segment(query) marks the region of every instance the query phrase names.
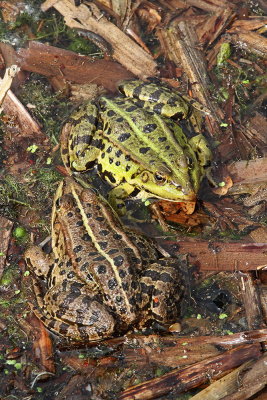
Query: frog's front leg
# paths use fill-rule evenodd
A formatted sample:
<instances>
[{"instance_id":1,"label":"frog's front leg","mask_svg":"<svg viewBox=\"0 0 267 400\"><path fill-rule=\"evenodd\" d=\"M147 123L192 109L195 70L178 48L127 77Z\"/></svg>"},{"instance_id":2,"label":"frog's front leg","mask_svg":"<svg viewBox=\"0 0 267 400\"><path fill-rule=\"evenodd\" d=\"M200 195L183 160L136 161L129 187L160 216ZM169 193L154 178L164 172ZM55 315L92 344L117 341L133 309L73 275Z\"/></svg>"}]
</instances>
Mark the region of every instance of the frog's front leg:
<instances>
[{"instance_id":1,"label":"frog's front leg","mask_svg":"<svg viewBox=\"0 0 267 400\"><path fill-rule=\"evenodd\" d=\"M130 195L135 189L135 187L130 184L126 182L122 182L117 186L112 189L109 193L109 202L114 210L118 213L117 214L122 216L126 214L126 212L125 199L130 196Z\"/></svg>"},{"instance_id":2,"label":"frog's front leg","mask_svg":"<svg viewBox=\"0 0 267 400\"><path fill-rule=\"evenodd\" d=\"M210 162L212 158L212 154L207 142L207 141L203 135L204 134L199 134L195 136L188 140L191 147L197 156L199 164L204 167L210 165Z\"/></svg>"},{"instance_id":3,"label":"frog's front leg","mask_svg":"<svg viewBox=\"0 0 267 400\"><path fill-rule=\"evenodd\" d=\"M72 114L68 121L63 127L61 133L61 154L64 165L69 172L76 171L82 172L92 167L100 154L102 146L102 138L97 130L98 118L98 110L95 104L91 103L87 103L79 108L79 109Z\"/></svg>"}]
</instances>

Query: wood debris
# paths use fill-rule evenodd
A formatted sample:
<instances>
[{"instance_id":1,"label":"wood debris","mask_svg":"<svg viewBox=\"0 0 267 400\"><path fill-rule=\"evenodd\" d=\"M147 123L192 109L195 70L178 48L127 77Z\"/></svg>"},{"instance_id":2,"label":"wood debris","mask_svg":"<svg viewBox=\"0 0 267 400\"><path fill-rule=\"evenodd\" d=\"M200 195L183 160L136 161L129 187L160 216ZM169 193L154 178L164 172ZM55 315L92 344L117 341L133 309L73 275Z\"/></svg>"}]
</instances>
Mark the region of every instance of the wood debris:
<instances>
[{"instance_id":1,"label":"wood debris","mask_svg":"<svg viewBox=\"0 0 267 400\"><path fill-rule=\"evenodd\" d=\"M0 242L0 255L1 253L0 260L0 280L3 273L5 266L6 259L8 247L9 245L10 237L13 225L13 222L1 216L0 217L0 228L1 226L0 233L1 237Z\"/></svg>"},{"instance_id":2,"label":"wood debris","mask_svg":"<svg viewBox=\"0 0 267 400\"><path fill-rule=\"evenodd\" d=\"M76 7L68 0L53 1L49 0L42 4L42 10L44 11L48 10L52 6L64 16L66 23L69 27L93 32L103 38L112 47L112 57L134 74L143 79L149 76L154 76L156 73L156 64L152 57L148 54L118 28L115 25L108 21L95 4L91 3L86 4L82 4Z\"/></svg>"}]
</instances>

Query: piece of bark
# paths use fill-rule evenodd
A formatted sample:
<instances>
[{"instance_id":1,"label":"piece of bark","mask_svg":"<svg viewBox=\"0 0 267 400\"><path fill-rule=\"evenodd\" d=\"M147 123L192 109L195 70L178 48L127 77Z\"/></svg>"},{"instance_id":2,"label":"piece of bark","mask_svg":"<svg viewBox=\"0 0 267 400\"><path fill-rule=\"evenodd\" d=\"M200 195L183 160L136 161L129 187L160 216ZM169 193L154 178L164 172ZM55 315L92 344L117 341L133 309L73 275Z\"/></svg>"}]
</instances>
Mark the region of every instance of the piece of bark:
<instances>
[{"instance_id":1,"label":"piece of bark","mask_svg":"<svg viewBox=\"0 0 267 400\"><path fill-rule=\"evenodd\" d=\"M197 26L196 30L200 43L206 46L210 46L229 25L235 17L235 12L231 8L227 7L226 8L222 8L217 11L214 15L212 15L205 19L205 21Z\"/></svg>"},{"instance_id":2,"label":"piece of bark","mask_svg":"<svg viewBox=\"0 0 267 400\"><path fill-rule=\"evenodd\" d=\"M177 345L174 336L173 343L169 342L166 347L160 339L154 343L148 341L148 342L139 348L135 345L134 347L126 343L123 348L122 352L125 365L128 366L135 365L141 367L155 365L153 366L179 368L183 366L190 365L219 354L223 351L223 348L218 349L216 345L210 344L194 343L188 344L186 336L184 339L184 343Z\"/></svg>"},{"instance_id":3,"label":"piece of bark","mask_svg":"<svg viewBox=\"0 0 267 400\"><path fill-rule=\"evenodd\" d=\"M211 383L207 388L201 391L189 400L212 400L217 399L217 400L221 399L225 396L234 393L238 388L238 382L240 373L248 368L248 367L253 365L254 361L249 362L245 363L220 379L216 381Z\"/></svg>"},{"instance_id":4,"label":"piece of bark","mask_svg":"<svg viewBox=\"0 0 267 400\"><path fill-rule=\"evenodd\" d=\"M254 160L246 160L238 161L228 165L227 169L233 181L234 185L241 184L246 184L258 182L267 181L267 156L262 158L258 158Z\"/></svg>"},{"instance_id":5,"label":"piece of bark","mask_svg":"<svg viewBox=\"0 0 267 400\"><path fill-rule=\"evenodd\" d=\"M266 325L267 325L267 285L264 285L262 283L259 287L259 292L261 308L262 309L263 317L264 320Z\"/></svg>"},{"instance_id":6,"label":"piece of bark","mask_svg":"<svg viewBox=\"0 0 267 400\"><path fill-rule=\"evenodd\" d=\"M95 4L91 3L85 4L81 4L76 7L70 0L60 0L56 1L47 0L41 5L42 11L46 11L52 6L60 13L64 16L66 25L71 28L83 30L92 32L98 35L106 41L112 47L112 57L124 66L135 75L142 79L156 74L156 64L151 55L146 52L139 46L117 27L109 21L107 19L100 11Z\"/></svg>"},{"instance_id":7,"label":"piece of bark","mask_svg":"<svg viewBox=\"0 0 267 400\"><path fill-rule=\"evenodd\" d=\"M266 154L267 140L267 120L265 116L257 112L244 123L242 125L236 124L233 129L235 141L237 145L237 149L241 159L245 160L253 158L256 156L263 156ZM257 107L259 106L256 101L254 104L250 106L250 112L248 109L248 113L252 112L253 106Z\"/></svg>"},{"instance_id":8,"label":"piece of bark","mask_svg":"<svg viewBox=\"0 0 267 400\"><path fill-rule=\"evenodd\" d=\"M31 116L22 103L16 97L10 89L7 93L2 105L2 108L5 114L12 117L18 126L19 133L20 137L27 136L25 137L34 136L35 141L39 139L42 140L46 139L45 135L42 132L38 124Z\"/></svg>"},{"instance_id":9,"label":"piece of bark","mask_svg":"<svg viewBox=\"0 0 267 400\"><path fill-rule=\"evenodd\" d=\"M228 32L232 33L233 32L238 31L241 29L245 31L256 30L262 27L267 24L267 18L266 16L262 16L256 17L254 16L247 19L238 19L233 22L230 29L228 29Z\"/></svg>"},{"instance_id":10,"label":"piece of bark","mask_svg":"<svg viewBox=\"0 0 267 400\"><path fill-rule=\"evenodd\" d=\"M134 76L118 63L108 60L96 60L91 57L82 56L70 51L62 49L36 42L31 42L26 50L22 48L18 51L17 62L23 70L37 73L46 76L51 79L57 79L62 81L61 86L66 85L66 80L71 82L80 84L93 83L101 85L111 92L116 91L116 85L119 80L128 79Z\"/></svg>"},{"instance_id":11,"label":"piece of bark","mask_svg":"<svg viewBox=\"0 0 267 400\"><path fill-rule=\"evenodd\" d=\"M33 346L33 352L35 358L45 371L54 374L55 370L54 355L52 342L51 337L48 331L43 324L38 318L32 315L28 319L28 323L33 327L36 334L34 338L32 348Z\"/></svg>"},{"instance_id":12,"label":"piece of bark","mask_svg":"<svg viewBox=\"0 0 267 400\"><path fill-rule=\"evenodd\" d=\"M255 278L249 273L240 273L235 275L239 282L240 292L242 297L244 308L246 315L247 324L249 329L258 329L261 327L263 318L260 305L260 300L259 296L258 289L255 283Z\"/></svg>"},{"instance_id":13,"label":"piece of bark","mask_svg":"<svg viewBox=\"0 0 267 400\"><path fill-rule=\"evenodd\" d=\"M4 270L7 252L9 244L10 238L11 233L13 225L13 222L2 216L0 216L0 236L1 234L0 243L0 280L1 278Z\"/></svg>"},{"instance_id":14,"label":"piece of bark","mask_svg":"<svg viewBox=\"0 0 267 400\"><path fill-rule=\"evenodd\" d=\"M267 38L254 32L249 31L239 30L232 34L231 35L231 40L234 45L242 49L244 49L266 59L267 57Z\"/></svg>"},{"instance_id":15,"label":"piece of bark","mask_svg":"<svg viewBox=\"0 0 267 400\"><path fill-rule=\"evenodd\" d=\"M134 347L135 346L151 346L159 349L165 346L181 346L185 343L188 345L196 343L209 344L213 344L217 346L223 346L224 349L229 349L236 345L258 343L267 341L267 329L258 329L260 330L244 331L232 335L216 336L177 337L172 335L161 337L154 335L145 336L143 335L126 335L122 337L114 338L106 340L103 343L108 346L112 346L114 348L123 344Z\"/></svg>"},{"instance_id":16,"label":"piece of bark","mask_svg":"<svg viewBox=\"0 0 267 400\"><path fill-rule=\"evenodd\" d=\"M223 9L228 8L232 6L230 2L227 0L211 0L207 1L203 0L186 0L186 4L199 8L206 11L211 12L218 13L223 7Z\"/></svg>"},{"instance_id":17,"label":"piece of bark","mask_svg":"<svg viewBox=\"0 0 267 400\"><path fill-rule=\"evenodd\" d=\"M171 392L174 394L178 394L199 386L207 381L208 377L219 378L224 373L250 360L259 358L261 354L261 346L256 344L251 345L244 345L228 351L218 356L213 357L183 369L172 371L158 378L153 379L129 388L121 393L118 397L119 400L141 400L152 399L166 395Z\"/></svg>"},{"instance_id":18,"label":"piece of bark","mask_svg":"<svg viewBox=\"0 0 267 400\"><path fill-rule=\"evenodd\" d=\"M267 377L267 354L263 355L256 361L252 364L250 364L247 371L239 375L238 379L237 390L236 392L222 398L220 400L245 400L250 398L256 393L257 393L266 387Z\"/></svg>"},{"instance_id":19,"label":"piece of bark","mask_svg":"<svg viewBox=\"0 0 267 400\"><path fill-rule=\"evenodd\" d=\"M191 84L193 95L200 103L205 105L211 112L211 115L206 116L207 126L208 131L212 135L218 134L220 131L218 121L223 115L219 109L211 100L211 96L207 89L211 84L207 74L207 68L203 52L199 47L198 39L194 29L191 25L189 21L184 21L176 22L175 19L166 30L157 31L157 35L161 43L164 52L169 59L174 62L176 66L182 66Z\"/></svg>"},{"instance_id":20,"label":"piece of bark","mask_svg":"<svg viewBox=\"0 0 267 400\"><path fill-rule=\"evenodd\" d=\"M189 262L197 266L202 271L240 271L255 270L262 267L267 266L267 243L255 243L229 242L231 243L200 241L190 241L168 242L166 243L175 245L179 247L179 253L187 253Z\"/></svg>"}]
</instances>

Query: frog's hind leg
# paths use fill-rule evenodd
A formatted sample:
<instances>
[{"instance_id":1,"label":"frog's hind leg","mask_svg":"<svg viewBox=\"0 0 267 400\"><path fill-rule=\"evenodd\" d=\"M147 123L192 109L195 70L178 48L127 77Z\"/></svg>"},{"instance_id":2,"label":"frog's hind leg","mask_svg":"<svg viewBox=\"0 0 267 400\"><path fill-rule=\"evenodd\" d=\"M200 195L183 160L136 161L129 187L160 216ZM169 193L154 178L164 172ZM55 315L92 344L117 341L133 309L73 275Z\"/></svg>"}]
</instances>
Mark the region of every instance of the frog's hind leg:
<instances>
[{"instance_id":1,"label":"frog's hind leg","mask_svg":"<svg viewBox=\"0 0 267 400\"><path fill-rule=\"evenodd\" d=\"M142 303L143 309L148 310L146 320L152 319L161 323L165 323L173 321L176 319L180 312L179 301L183 292L184 288L182 283L181 274L179 270L178 260L173 258L165 258L159 260L155 263L151 264L144 272L140 281L142 296L143 296Z\"/></svg>"},{"instance_id":2,"label":"frog's hind leg","mask_svg":"<svg viewBox=\"0 0 267 400\"><path fill-rule=\"evenodd\" d=\"M47 313L56 321L49 323L49 329L54 323L53 331L61 335L69 337L74 340L99 340L111 336L114 331L115 322L108 308L101 301L99 295L91 293L86 286L78 282L69 282L64 291L60 288L56 286L51 289L45 294L45 300Z\"/></svg>"},{"instance_id":3,"label":"frog's hind leg","mask_svg":"<svg viewBox=\"0 0 267 400\"><path fill-rule=\"evenodd\" d=\"M66 169L70 172L74 170L80 172L85 171L93 166L101 151L102 143L102 138L97 134L98 124L98 109L95 104L89 102L81 107L73 113L67 123L63 127L61 134L61 156Z\"/></svg>"}]
</instances>

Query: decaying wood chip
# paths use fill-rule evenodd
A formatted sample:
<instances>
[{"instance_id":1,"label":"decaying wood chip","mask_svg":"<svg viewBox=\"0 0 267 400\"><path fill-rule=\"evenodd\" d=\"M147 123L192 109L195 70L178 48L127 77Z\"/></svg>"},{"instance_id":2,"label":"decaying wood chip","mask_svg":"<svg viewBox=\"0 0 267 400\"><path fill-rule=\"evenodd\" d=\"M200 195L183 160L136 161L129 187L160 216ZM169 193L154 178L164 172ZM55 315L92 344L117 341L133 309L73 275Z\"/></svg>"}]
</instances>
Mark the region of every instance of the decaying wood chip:
<instances>
[{"instance_id":1,"label":"decaying wood chip","mask_svg":"<svg viewBox=\"0 0 267 400\"><path fill-rule=\"evenodd\" d=\"M210 46L218 37L229 25L235 17L235 12L228 6L224 8L218 8L218 10L215 14L206 17L204 21L196 27L196 32L199 39L200 43Z\"/></svg>"},{"instance_id":2,"label":"decaying wood chip","mask_svg":"<svg viewBox=\"0 0 267 400\"><path fill-rule=\"evenodd\" d=\"M4 269L6 258L6 256L9 244L11 231L13 226L13 222L9 220L4 217L0 216L0 267L0 280Z\"/></svg>"},{"instance_id":3,"label":"decaying wood chip","mask_svg":"<svg viewBox=\"0 0 267 400\"><path fill-rule=\"evenodd\" d=\"M116 90L116 85L119 80L132 78L134 76L118 63L108 60L96 60L91 57L82 56L70 51L50 46L37 42L30 42L28 49L21 48L18 52L18 60L19 64L23 70L34 72L41 74L50 78L55 78L61 82L62 87L66 86L66 81L79 84L86 84L93 83L103 87L113 92Z\"/></svg>"},{"instance_id":4,"label":"decaying wood chip","mask_svg":"<svg viewBox=\"0 0 267 400\"><path fill-rule=\"evenodd\" d=\"M254 32L249 31L239 30L240 31L235 31L235 33L231 34L231 40L233 44L242 49L248 50L250 52L254 53L259 56L263 57L265 60L267 57L267 38Z\"/></svg>"},{"instance_id":5,"label":"decaying wood chip","mask_svg":"<svg viewBox=\"0 0 267 400\"><path fill-rule=\"evenodd\" d=\"M7 93L11 86L13 79L19 71L21 69L16 65L12 65L11 67L7 68L4 76L3 79L0 80L0 103L1 105Z\"/></svg>"},{"instance_id":6,"label":"decaying wood chip","mask_svg":"<svg viewBox=\"0 0 267 400\"><path fill-rule=\"evenodd\" d=\"M184 253L188 254L189 263L195 264L199 267L201 271L207 270L214 271L242 271L255 270L259 268L267 266L267 243L248 243L236 242L222 243L224 242L192 241L180 241L175 243L179 245L179 253Z\"/></svg>"},{"instance_id":7,"label":"decaying wood chip","mask_svg":"<svg viewBox=\"0 0 267 400\"><path fill-rule=\"evenodd\" d=\"M41 130L38 124L31 116L25 108L23 104L18 100L11 90L9 90L3 102L2 107L3 110L6 115L11 116L16 123L20 127L19 132L20 136L30 136L34 135L35 139L39 137L44 138L44 135Z\"/></svg>"},{"instance_id":8,"label":"decaying wood chip","mask_svg":"<svg viewBox=\"0 0 267 400\"><path fill-rule=\"evenodd\" d=\"M266 387L267 377L267 354L261 356L258 360L251 364L247 367L247 371L243 371L243 373L239 374L238 379L236 383L236 391L222 398L222 400L245 400L251 398L254 394L259 392ZM266 397L266 391L265 393L265 399Z\"/></svg>"},{"instance_id":9,"label":"decaying wood chip","mask_svg":"<svg viewBox=\"0 0 267 400\"><path fill-rule=\"evenodd\" d=\"M45 371L53 374L55 371L54 355L52 341L49 333L42 322L36 317L32 315L28 322L30 322L36 333L36 337L34 338L33 345L33 350L35 358L36 358Z\"/></svg>"},{"instance_id":10,"label":"decaying wood chip","mask_svg":"<svg viewBox=\"0 0 267 400\"><path fill-rule=\"evenodd\" d=\"M208 122L207 127L211 135L214 135L220 132L219 124L216 122L223 116L220 110L211 101L211 96L207 88L211 86L207 73L206 63L204 57L203 52L199 47L199 43L194 29L188 21L184 21L176 22L175 19L166 30L160 30L156 33L159 39L162 47L167 57L171 60L178 66L181 64L191 84L192 91L194 96L199 102L203 104L211 111L211 115L205 116Z\"/></svg>"},{"instance_id":11,"label":"decaying wood chip","mask_svg":"<svg viewBox=\"0 0 267 400\"><path fill-rule=\"evenodd\" d=\"M142 400L151 399L166 395L171 392L176 394L184 392L196 387L208 381L208 377L215 379L221 377L223 373L232 369L250 360L259 358L261 354L261 346L257 344L251 345L243 345L219 355L182 369L176 370L176 369L158 378L153 379L127 389L118 396L118 400Z\"/></svg>"},{"instance_id":12,"label":"decaying wood chip","mask_svg":"<svg viewBox=\"0 0 267 400\"><path fill-rule=\"evenodd\" d=\"M108 346L121 346L122 344L134 347L135 346L139 346L144 347L149 346L160 349L165 346L183 346L186 342L186 346L192 344L198 343L205 344L213 344L228 349L238 345L255 343L266 342L267 340L267 329L258 329L260 330L244 331L230 335L218 336L206 336L184 337L178 337L173 335L169 336L160 337L156 335L151 335L147 336L141 335L126 335L122 337L110 339L103 342Z\"/></svg>"},{"instance_id":13,"label":"decaying wood chip","mask_svg":"<svg viewBox=\"0 0 267 400\"><path fill-rule=\"evenodd\" d=\"M239 376L243 371L247 370L247 368L252 366L254 362L250 360L250 362L245 363L220 379L212 383L205 389L204 389L190 399L191 400L203 400L203 399L207 400L222 399L226 396L233 393L238 390L239 384Z\"/></svg>"},{"instance_id":14,"label":"decaying wood chip","mask_svg":"<svg viewBox=\"0 0 267 400\"><path fill-rule=\"evenodd\" d=\"M260 306L260 301L258 289L256 284L255 279L251 273L247 272L248 273L242 273L236 274L236 277L239 281L240 291L242 298L246 315L246 319L249 329L258 329L262 323L263 317L262 319L262 314Z\"/></svg>"},{"instance_id":15,"label":"decaying wood chip","mask_svg":"<svg viewBox=\"0 0 267 400\"><path fill-rule=\"evenodd\" d=\"M238 161L228 165L227 169L232 179L234 184L232 190L233 192L237 185L251 184L256 183L267 182L267 157L262 157L264 158L259 158L252 160L247 161L247 160Z\"/></svg>"},{"instance_id":16,"label":"decaying wood chip","mask_svg":"<svg viewBox=\"0 0 267 400\"><path fill-rule=\"evenodd\" d=\"M259 290L260 302L262 309L264 319L266 326L267 324L267 286L266 284L263 284L259 285Z\"/></svg>"},{"instance_id":17,"label":"decaying wood chip","mask_svg":"<svg viewBox=\"0 0 267 400\"><path fill-rule=\"evenodd\" d=\"M255 30L260 28L267 24L267 17L265 16L260 17L260 16L255 18L255 17L247 19L242 19L240 20L238 19L234 21L231 27L228 31L228 32L232 33L241 29L242 30L246 31Z\"/></svg>"},{"instance_id":18,"label":"decaying wood chip","mask_svg":"<svg viewBox=\"0 0 267 400\"><path fill-rule=\"evenodd\" d=\"M186 0L186 4L191 4L189 5L194 6L206 11L211 12L215 12L215 13L220 11L220 9L231 7L231 2L230 2L227 0L211 0L207 1L203 0Z\"/></svg>"},{"instance_id":19,"label":"decaying wood chip","mask_svg":"<svg viewBox=\"0 0 267 400\"><path fill-rule=\"evenodd\" d=\"M130 71L142 79L156 74L156 63L151 56L147 53L116 26L109 21L107 19L100 11L95 4L91 3L85 4L81 4L76 7L70 0L60 0L52 2L49 0L42 4L42 10L45 11L52 6L64 16L66 24L71 28L83 30L92 32L98 35L111 45L113 53L112 52L112 57L127 68Z\"/></svg>"}]
</instances>

